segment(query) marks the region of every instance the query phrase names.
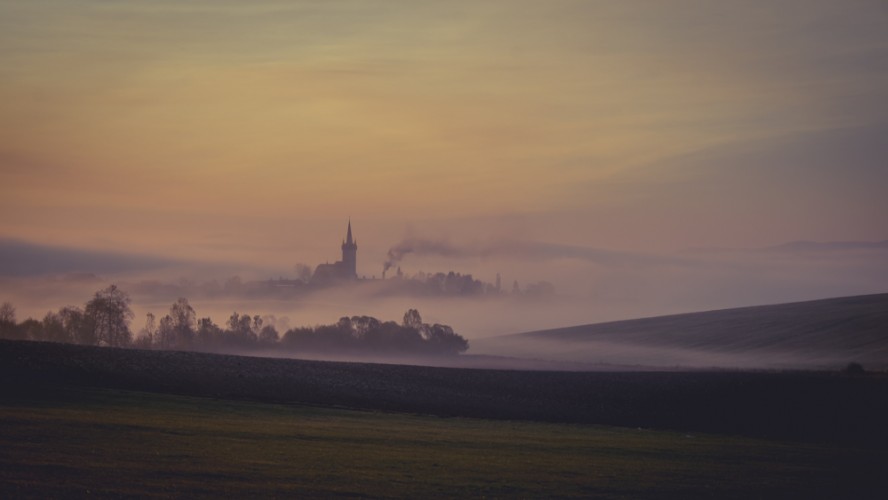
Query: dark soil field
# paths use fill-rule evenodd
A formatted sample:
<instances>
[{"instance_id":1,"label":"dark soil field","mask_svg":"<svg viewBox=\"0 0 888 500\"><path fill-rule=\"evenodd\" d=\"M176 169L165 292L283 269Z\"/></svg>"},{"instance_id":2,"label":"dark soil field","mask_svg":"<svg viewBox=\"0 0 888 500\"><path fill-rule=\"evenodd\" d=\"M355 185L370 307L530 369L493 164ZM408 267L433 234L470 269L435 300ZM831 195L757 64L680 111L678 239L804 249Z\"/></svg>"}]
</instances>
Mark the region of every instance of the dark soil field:
<instances>
[{"instance_id":1,"label":"dark soil field","mask_svg":"<svg viewBox=\"0 0 888 500\"><path fill-rule=\"evenodd\" d=\"M261 358L186 352L127 350L48 343L0 341L0 375L6 390L31 391L33 387L67 385L159 392L183 395L280 403L290 403L455 417L608 425L716 433L815 442L829 442L888 449L888 377L884 374L849 375L837 372L750 372L728 371L605 372L561 372L465 369Z\"/></svg>"},{"instance_id":2,"label":"dark soil field","mask_svg":"<svg viewBox=\"0 0 888 500\"><path fill-rule=\"evenodd\" d=\"M0 495L6 497L133 496L486 497L718 498L853 497L881 498L888 484L888 378L883 374L848 375L836 372L558 372L461 369L240 357L197 353L124 350L44 343L2 341L0 349Z\"/></svg>"},{"instance_id":3,"label":"dark soil field","mask_svg":"<svg viewBox=\"0 0 888 500\"><path fill-rule=\"evenodd\" d=\"M757 439L584 425L440 417L189 397L164 394L76 387L60 392L5 399L0 407L0 498L597 498L614 499L661 498L881 498L885 484L872 457L855 449Z\"/></svg>"}]
</instances>

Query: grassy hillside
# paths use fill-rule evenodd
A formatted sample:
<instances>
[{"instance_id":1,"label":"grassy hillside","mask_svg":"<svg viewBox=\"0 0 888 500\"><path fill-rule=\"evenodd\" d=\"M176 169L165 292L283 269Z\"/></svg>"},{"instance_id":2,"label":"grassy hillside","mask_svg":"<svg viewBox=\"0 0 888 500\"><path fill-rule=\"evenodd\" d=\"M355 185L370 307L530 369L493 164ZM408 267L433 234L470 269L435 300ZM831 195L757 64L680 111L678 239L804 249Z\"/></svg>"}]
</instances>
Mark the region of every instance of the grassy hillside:
<instances>
[{"instance_id":1,"label":"grassy hillside","mask_svg":"<svg viewBox=\"0 0 888 500\"><path fill-rule=\"evenodd\" d=\"M575 362L698 367L836 369L850 362L859 362L870 368L882 370L888 368L888 293L783 304L721 310L620 321L525 333L472 341L472 353L527 357Z\"/></svg>"},{"instance_id":2,"label":"grassy hillside","mask_svg":"<svg viewBox=\"0 0 888 500\"><path fill-rule=\"evenodd\" d=\"M259 358L186 352L128 350L45 343L0 341L0 394L43 392L46 387L72 386L135 390L194 396L414 413L443 416L609 425L718 433L888 448L888 397L888 375L849 376L837 373L648 372L559 372L463 369Z\"/></svg>"},{"instance_id":3,"label":"grassy hillside","mask_svg":"<svg viewBox=\"0 0 888 500\"><path fill-rule=\"evenodd\" d=\"M44 343L0 341L0 498L157 497L399 497L422 498L452 497L739 498L880 498L886 487L888 450L888 376L825 373L653 372L560 372L457 369L240 357L197 353L126 350Z\"/></svg>"},{"instance_id":4,"label":"grassy hillside","mask_svg":"<svg viewBox=\"0 0 888 500\"><path fill-rule=\"evenodd\" d=\"M65 392L3 401L0 405L0 497L13 498L130 497L134 496L228 498L285 497L528 498L553 497L640 498L716 497L721 498L827 498L856 493L861 499L882 487L874 469L878 456L843 449L719 436L558 424L444 418L207 399L114 390L72 389Z\"/></svg>"}]
</instances>

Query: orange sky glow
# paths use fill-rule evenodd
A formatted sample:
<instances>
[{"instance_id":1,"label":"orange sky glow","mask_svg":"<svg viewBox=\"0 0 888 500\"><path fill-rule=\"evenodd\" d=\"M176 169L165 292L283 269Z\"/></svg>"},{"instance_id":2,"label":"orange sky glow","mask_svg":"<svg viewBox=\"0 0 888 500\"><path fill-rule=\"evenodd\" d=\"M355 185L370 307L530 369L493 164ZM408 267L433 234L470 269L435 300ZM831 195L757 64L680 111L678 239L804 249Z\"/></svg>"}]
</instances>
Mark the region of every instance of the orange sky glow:
<instances>
[{"instance_id":1,"label":"orange sky glow","mask_svg":"<svg viewBox=\"0 0 888 500\"><path fill-rule=\"evenodd\" d=\"M874 241L887 239L888 180L888 7L881 1L563 1L424 2L402 1L165 1L32 0L0 2L0 238L36 244L258 266L285 276L296 262L316 263L335 258L349 216L361 246L359 274L378 274L387 248L408 234L481 244L507 239L633 252L669 253L695 247L754 248L796 240ZM488 260L469 266L489 281L502 266Z\"/></svg>"}]
</instances>

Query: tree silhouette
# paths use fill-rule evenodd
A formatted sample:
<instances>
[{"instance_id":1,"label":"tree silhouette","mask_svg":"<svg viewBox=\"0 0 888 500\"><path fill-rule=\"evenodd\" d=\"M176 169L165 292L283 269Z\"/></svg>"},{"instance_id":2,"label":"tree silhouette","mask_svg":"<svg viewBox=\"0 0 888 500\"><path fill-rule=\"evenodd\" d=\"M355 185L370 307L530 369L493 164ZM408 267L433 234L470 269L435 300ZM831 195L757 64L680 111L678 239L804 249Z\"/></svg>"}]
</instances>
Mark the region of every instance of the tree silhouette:
<instances>
[{"instance_id":1,"label":"tree silhouette","mask_svg":"<svg viewBox=\"0 0 888 500\"><path fill-rule=\"evenodd\" d=\"M420 330L422 326L422 319L420 313L415 309L409 309L404 315L402 323L404 327L412 328L418 330Z\"/></svg>"},{"instance_id":2,"label":"tree silhouette","mask_svg":"<svg viewBox=\"0 0 888 500\"><path fill-rule=\"evenodd\" d=\"M393 321L381 322L376 318L365 316L341 317L334 325L324 325L313 328L296 328L288 330L279 344L284 348L296 351L350 353L368 352L390 354L449 355L458 354L468 349L468 342L446 325L430 325L423 323L419 311L410 308L405 314L401 325Z\"/></svg>"},{"instance_id":3,"label":"tree silhouette","mask_svg":"<svg viewBox=\"0 0 888 500\"><path fill-rule=\"evenodd\" d=\"M0 337L8 339L19 339L19 330L16 323L16 312L14 306L9 302L4 302L0 307Z\"/></svg>"},{"instance_id":4,"label":"tree silhouette","mask_svg":"<svg viewBox=\"0 0 888 500\"><path fill-rule=\"evenodd\" d=\"M77 307L64 307L58 311L68 336L72 338L75 343L85 345L95 345L97 342L95 330L86 317L84 311Z\"/></svg>"},{"instance_id":5,"label":"tree silhouette","mask_svg":"<svg viewBox=\"0 0 888 500\"><path fill-rule=\"evenodd\" d=\"M61 314L59 313L48 312L44 317L42 323L43 328L42 329L43 336L42 340L53 342L69 343L73 341L73 335L66 328Z\"/></svg>"},{"instance_id":6,"label":"tree silhouette","mask_svg":"<svg viewBox=\"0 0 888 500\"><path fill-rule=\"evenodd\" d=\"M158 323L152 313L147 313L145 326L134 341L128 326L134 314L129 307L130 299L126 293L113 285L97 292L84 308L64 307L56 313L48 312L41 322L30 318L16 325L14 307L8 303L0 304L0 331L5 338L39 340L117 347L132 347L144 349L194 349L215 352L226 352L276 348L297 351L345 354L374 353L378 354L455 355L465 351L469 342L446 325L423 323L418 309L408 309L401 324L394 321L383 322L371 316L344 316L333 324L288 329L282 336L277 331L275 317L232 313L224 331L208 317L197 320L194 309L184 297L171 304L169 312Z\"/></svg>"},{"instance_id":7,"label":"tree silhouette","mask_svg":"<svg viewBox=\"0 0 888 500\"><path fill-rule=\"evenodd\" d=\"M197 344L203 348L215 349L223 340L223 330L208 317L198 320L197 325L196 338Z\"/></svg>"},{"instance_id":8,"label":"tree silhouette","mask_svg":"<svg viewBox=\"0 0 888 500\"><path fill-rule=\"evenodd\" d=\"M195 333L194 329L196 322L196 315L194 310L185 298L179 298L170 308L169 316L171 319L171 324L173 340L173 346L178 349L187 349L192 346Z\"/></svg>"},{"instance_id":9,"label":"tree silhouette","mask_svg":"<svg viewBox=\"0 0 888 500\"><path fill-rule=\"evenodd\" d=\"M138 338L135 341L136 347L149 349L156 345L157 339L157 335L158 329L155 315L149 311L146 315L146 319L145 326L140 330Z\"/></svg>"},{"instance_id":10,"label":"tree silhouette","mask_svg":"<svg viewBox=\"0 0 888 500\"><path fill-rule=\"evenodd\" d=\"M84 314L94 334L96 342L100 345L105 345L115 347L125 347L131 343L132 337L129 327L129 323L134 316L129 306L130 302L129 296L115 285L111 285L105 289L96 292L93 298L86 305Z\"/></svg>"},{"instance_id":11,"label":"tree silhouette","mask_svg":"<svg viewBox=\"0 0 888 500\"><path fill-rule=\"evenodd\" d=\"M175 343L175 331L173 322L173 318L169 315L165 315L160 321L158 326L156 338L156 345L161 349L172 349Z\"/></svg>"},{"instance_id":12,"label":"tree silhouette","mask_svg":"<svg viewBox=\"0 0 888 500\"><path fill-rule=\"evenodd\" d=\"M434 352L442 354L458 354L467 350L469 346L467 340L454 332L452 328L448 325L434 324L429 329L428 341Z\"/></svg>"},{"instance_id":13,"label":"tree silhouette","mask_svg":"<svg viewBox=\"0 0 888 500\"><path fill-rule=\"evenodd\" d=\"M271 325L265 325L260 331L258 335L258 342L265 347L273 347L279 340L279 335L276 329Z\"/></svg>"},{"instance_id":14,"label":"tree silhouette","mask_svg":"<svg viewBox=\"0 0 888 500\"><path fill-rule=\"evenodd\" d=\"M27 318L18 325L19 336L23 339L40 341L43 340L43 327L42 323L32 318Z\"/></svg>"},{"instance_id":15,"label":"tree silhouette","mask_svg":"<svg viewBox=\"0 0 888 500\"><path fill-rule=\"evenodd\" d=\"M235 310L229 318L226 325L228 327L225 333L225 343L233 347L251 347L255 346L257 339L257 335L253 329L254 319L248 314L239 315Z\"/></svg>"}]
</instances>

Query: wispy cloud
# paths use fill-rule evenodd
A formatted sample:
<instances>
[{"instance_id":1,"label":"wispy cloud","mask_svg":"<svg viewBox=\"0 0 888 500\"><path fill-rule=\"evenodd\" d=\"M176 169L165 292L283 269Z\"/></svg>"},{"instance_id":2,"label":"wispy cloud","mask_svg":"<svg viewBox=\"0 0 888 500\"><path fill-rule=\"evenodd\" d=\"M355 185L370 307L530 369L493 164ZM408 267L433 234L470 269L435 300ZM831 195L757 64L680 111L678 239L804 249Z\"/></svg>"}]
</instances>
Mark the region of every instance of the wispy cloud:
<instances>
[{"instance_id":1,"label":"wispy cloud","mask_svg":"<svg viewBox=\"0 0 888 500\"><path fill-rule=\"evenodd\" d=\"M759 247L792 240L843 241L884 239L888 81L888 15L880 2L818 0L602 2L516 0L508 2L257 1L181 2L173 1L36 0L0 3L0 235L14 240L49 242L60 247L9 250L21 266L4 263L6 272L36 272L40 254L45 269L143 269L166 262L131 255L173 255L190 262L226 260L248 267L258 262L286 273L296 263L335 260L341 220L360 214L359 273L388 260L430 258L472 260L475 275L513 274L524 282L561 272L559 279L583 291L598 286L596 272L611 273L607 287L644 302L635 291L678 282L691 270L710 272L695 282L702 289L718 280L726 297L736 297L729 280L762 279L761 267L669 253L689 246ZM873 273L835 271L817 283L835 291L874 286ZM489 235L492 219L522 214L514 232ZM813 286L794 286L812 271L807 268L777 284L795 291ZM389 247L410 224L424 229L419 237ZM63 249L108 248L102 258ZM749 298L761 295L759 285L746 283ZM783 264L767 268L773 278Z\"/></svg>"},{"instance_id":2,"label":"wispy cloud","mask_svg":"<svg viewBox=\"0 0 888 500\"><path fill-rule=\"evenodd\" d=\"M0 276L15 277L25 277L75 273L110 274L150 271L169 267L175 265L182 265L181 261L151 256L113 252L92 251L53 246L42 245L0 238Z\"/></svg>"}]
</instances>

